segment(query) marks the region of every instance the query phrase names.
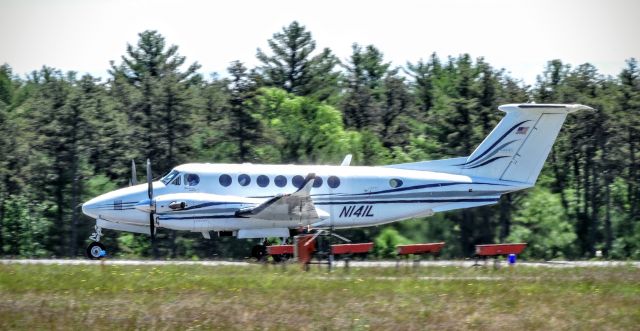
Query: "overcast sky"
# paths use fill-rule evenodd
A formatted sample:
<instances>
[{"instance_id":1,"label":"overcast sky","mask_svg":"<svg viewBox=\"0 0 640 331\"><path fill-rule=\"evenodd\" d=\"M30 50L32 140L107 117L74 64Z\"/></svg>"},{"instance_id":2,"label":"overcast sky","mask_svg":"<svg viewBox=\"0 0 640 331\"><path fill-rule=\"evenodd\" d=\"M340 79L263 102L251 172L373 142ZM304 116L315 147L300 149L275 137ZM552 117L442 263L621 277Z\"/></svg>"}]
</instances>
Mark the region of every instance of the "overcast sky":
<instances>
[{"instance_id":1,"label":"overcast sky","mask_svg":"<svg viewBox=\"0 0 640 331\"><path fill-rule=\"evenodd\" d=\"M25 74L44 65L106 77L110 59L119 62L127 43L135 43L139 32L149 29L158 30L170 44L177 44L189 62L198 61L202 66L200 72L207 76L214 72L223 73L231 61L240 60L251 66L257 65L256 47L267 48L267 40L295 19L311 30L319 48L330 47L343 61L350 55L352 43L375 44L394 65L404 65L408 61L414 62L436 51L441 57L469 53L474 57L482 56L495 67L508 69L512 76L531 84L549 60L557 58L573 65L590 62L604 74L617 75L629 57L640 58L640 1L636 0L440 0L392 1L322 0L314 1L292 0L177 1L87 0L0 0L0 63L9 63L17 74Z\"/></svg>"}]
</instances>

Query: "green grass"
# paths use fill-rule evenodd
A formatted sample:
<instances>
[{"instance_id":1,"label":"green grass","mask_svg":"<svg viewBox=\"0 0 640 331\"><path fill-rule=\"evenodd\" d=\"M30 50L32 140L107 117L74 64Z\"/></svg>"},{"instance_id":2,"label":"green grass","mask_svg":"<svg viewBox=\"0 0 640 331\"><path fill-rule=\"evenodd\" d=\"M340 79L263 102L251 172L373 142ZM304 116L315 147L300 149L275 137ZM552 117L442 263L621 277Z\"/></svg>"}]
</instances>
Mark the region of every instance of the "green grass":
<instances>
[{"instance_id":1,"label":"green grass","mask_svg":"<svg viewBox=\"0 0 640 331\"><path fill-rule=\"evenodd\" d=\"M0 265L0 329L93 329L168 329L276 329L319 330L323 329L372 330L476 329L485 330L508 329L616 330L637 329L640 324L640 270L634 267L553 269L549 268L505 267L500 269L460 267L422 267L418 269L372 268L352 269L348 273L341 269L328 274L325 269L314 268L306 274L293 264L285 269L279 266L226 267L180 266L147 267L133 266L99 266Z\"/></svg>"}]
</instances>

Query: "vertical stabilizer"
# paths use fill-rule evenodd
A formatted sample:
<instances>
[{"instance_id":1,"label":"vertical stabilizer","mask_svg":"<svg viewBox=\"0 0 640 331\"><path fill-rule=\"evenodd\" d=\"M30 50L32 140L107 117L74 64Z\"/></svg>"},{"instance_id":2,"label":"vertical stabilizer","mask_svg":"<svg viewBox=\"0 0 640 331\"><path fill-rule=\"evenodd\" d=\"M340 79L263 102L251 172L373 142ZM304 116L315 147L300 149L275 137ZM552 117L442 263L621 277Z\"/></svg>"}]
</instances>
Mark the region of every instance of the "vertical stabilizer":
<instances>
[{"instance_id":1,"label":"vertical stabilizer","mask_svg":"<svg viewBox=\"0 0 640 331\"><path fill-rule=\"evenodd\" d=\"M583 109L593 109L582 105L546 104L510 104L498 107L507 114L464 163L457 165L462 168L461 174L477 177L481 177L534 184L568 113Z\"/></svg>"}]
</instances>

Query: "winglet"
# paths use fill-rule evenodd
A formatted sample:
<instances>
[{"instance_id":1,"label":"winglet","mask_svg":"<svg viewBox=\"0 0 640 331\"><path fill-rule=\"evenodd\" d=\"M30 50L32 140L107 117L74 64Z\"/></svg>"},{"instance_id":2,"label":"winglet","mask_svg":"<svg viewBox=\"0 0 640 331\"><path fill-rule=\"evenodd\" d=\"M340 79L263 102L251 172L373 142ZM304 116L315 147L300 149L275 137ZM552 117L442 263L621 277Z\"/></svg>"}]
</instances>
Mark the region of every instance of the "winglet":
<instances>
[{"instance_id":1,"label":"winglet","mask_svg":"<svg viewBox=\"0 0 640 331\"><path fill-rule=\"evenodd\" d=\"M352 158L352 154L347 154L343 160L341 164L341 166L349 166L351 162Z\"/></svg>"},{"instance_id":2,"label":"winglet","mask_svg":"<svg viewBox=\"0 0 640 331\"><path fill-rule=\"evenodd\" d=\"M300 192L304 192L305 194L309 194L315 180L315 173L309 173L300 187L294 194Z\"/></svg>"}]
</instances>

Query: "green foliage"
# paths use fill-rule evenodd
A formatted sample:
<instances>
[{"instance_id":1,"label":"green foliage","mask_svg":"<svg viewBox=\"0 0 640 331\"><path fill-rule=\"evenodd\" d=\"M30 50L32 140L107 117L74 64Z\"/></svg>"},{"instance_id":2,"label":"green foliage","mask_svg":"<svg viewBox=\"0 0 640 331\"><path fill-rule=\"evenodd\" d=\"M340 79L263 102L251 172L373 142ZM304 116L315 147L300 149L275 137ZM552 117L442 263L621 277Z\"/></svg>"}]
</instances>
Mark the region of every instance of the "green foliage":
<instances>
[{"instance_id":1,"label":"green foliage","mask_svg":"<svg viewBox=\"0 0 640 331\"><path fill-rule=\"evenodd\" d=\"M264 88L254 100L253 108L261 119L265 131L269 131L268 136L278 137L269 141L269 145L275 146L281 153L281 162L288 163L295 161L305 163L336 163L348 152L348 138L342 126L342 118L340 112L331 106L317 102L313 99L291 95L280 89Z\"/></svg>"},{"instance_id":2,"label":"green foliage","mask_svg":"<svg viewBox=\"0 0 640 331\"><path fill-rule=\"evenodd\" d=\"M86 196L97 196L114 190L119 187L113 182L105 175L98 174L92 176L87 180L86 191Z\"/></svg>"},{"instance_id":3,"label":"green foliage","mask_svg":"<svg viewBox=\"0 0 640 331\"><path fill-rule=\"evenodd\" d=\"M0 232L3 244L1 253L12 256L33 257L41 257L48 256L50 253L42 239L50 230L52 223L45 217L43 212L48 206L41 204L35 204L26 197L11 195L5 199L4 204L3 225Z\"/></svg>"},{"instance_id":4,"label":"green foliage","mask_svg":"<svg viewBox=\"0 0 640 331\"><path fill-rule=\"evenodd\" d=\"M507 239L508 242L524 242L528 244L522 256L529 257L536 257L545 259L564 258L572 255L573 245L576 239L573 227L567 220L558 194L554 194L543 188L534 188L529 193L519 207L514 216L510 235Z\"/></svg>"},{"instance_id":5,"label":"green foliage","mask_svg":"<svg viewBox=\"0 0 640 331\"><path fill-rule=\"evenodd\" d=\"M148 254L150 247L148 236L144 235L144 236L136 234L130 233L123 233L118 236L117 240L119 255L123 257L134 257L145 256Z\"/></svg>"},{"instance_id":6,"label":"green foliage","mask_svg":"<svg viewBox=\"0 0 640 331\"><path fill-rule=\"evenodd\" d=\"M396 246L411 243L409 239L400 234L395 228L387 227L381 231L379 235L375 238L374 243L374 254L379 257L384 258L390 258L396 256Z\"/></svg>"}]
</instances>

